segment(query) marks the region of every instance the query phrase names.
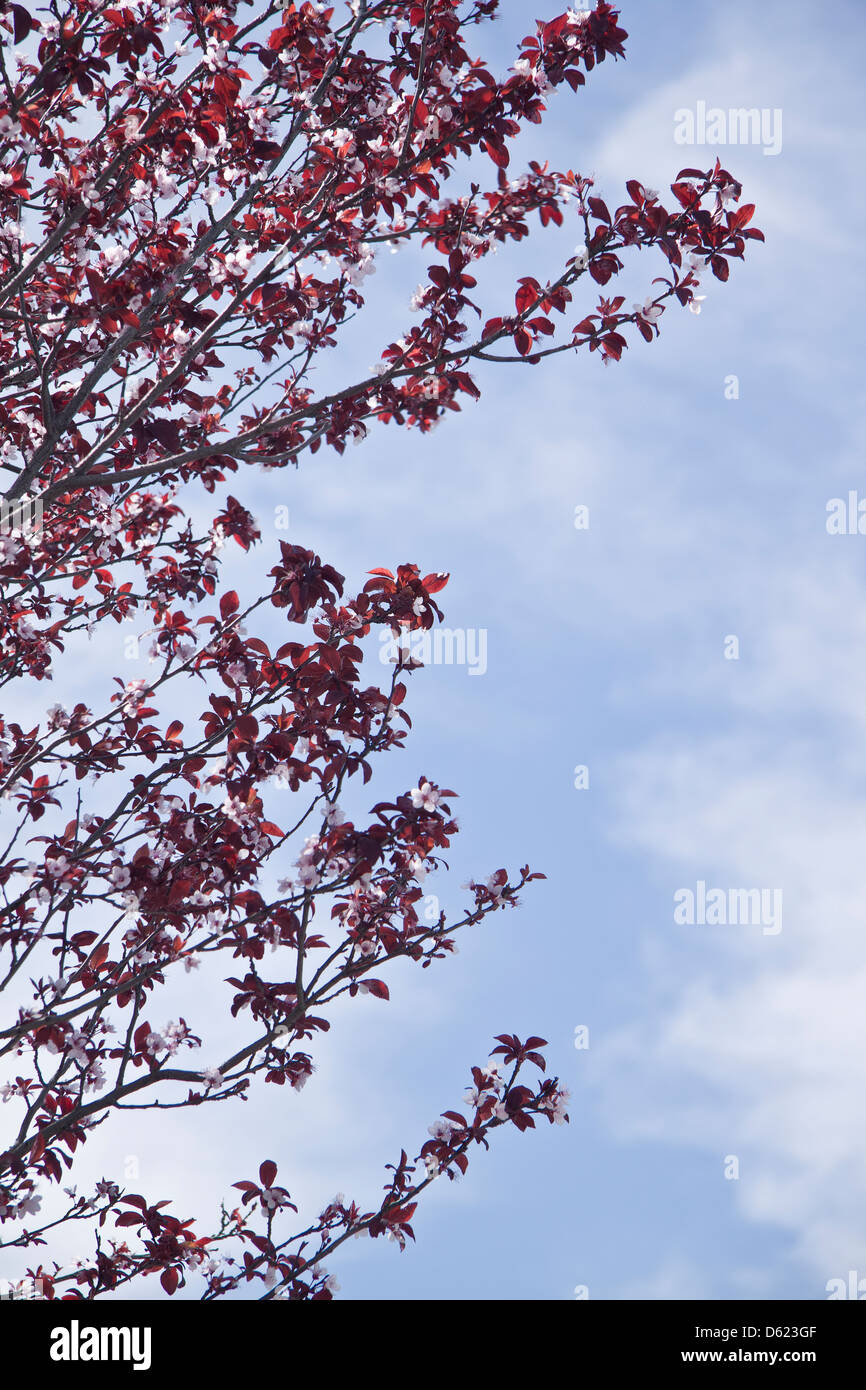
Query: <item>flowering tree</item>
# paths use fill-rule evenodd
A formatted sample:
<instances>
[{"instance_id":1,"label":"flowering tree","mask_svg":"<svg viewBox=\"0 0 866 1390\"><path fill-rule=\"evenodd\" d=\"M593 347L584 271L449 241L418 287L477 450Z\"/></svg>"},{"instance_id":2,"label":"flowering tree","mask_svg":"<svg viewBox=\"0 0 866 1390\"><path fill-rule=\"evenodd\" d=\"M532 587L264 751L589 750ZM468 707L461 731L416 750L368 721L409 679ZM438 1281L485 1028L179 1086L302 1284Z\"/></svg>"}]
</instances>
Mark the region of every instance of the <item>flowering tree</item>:
<instances>
[{"instance_id":1,"label":"flowering tree","mask_svg":"<svg viewBox=\"0 0 866 1390\"><path fill-rule=\"evenodd\" d=\"M426 431L478 391L477 364L587 351L617 362L634 331L651 343L669 304L698 308L699 277L707 268L722 281L756 230L728 171L684 169L672 186L673 210L634 179L613 212L580 174L535 163L511 177L510 146L526 122L539 123L553 88L580 89L598 62L622 56L625 36L609 3L539 23L501 79L468 50L471 31L496 15L499 0L355 0L329 8L317 3L52 0L43 10L0 3L0 465L6 482L0 554L0 681L30 705L59 662L102 626L137 621L150 645L152 675L135 681L107 675L101 701L0 721L0 774L8 829L0 862L0 979L11 1005L0 1035L6 1067L0 1164L0 1244L37 1252L26 1268L48 1297L93 1298L155 1273L168 1295L183 1285L209 1300L241 1287L254 1297L330 1298L334 1284L323 1262L353 1234L388 1235L404 1247L419 1195L438 1175L465 1172L471 1151L499 1127L565 1119L565 1091L544 1073L543 1039L502 1034L459 1110L446 1110L412 1160L404 1150L389 1168L383 1196L365 1207L342 1197L304 1223L269 1158L203 1233L168 1207L106 1180L85 1196L62 1182L94 1126L125 1108L193 1107L237 1099L259 1082L299 1090L312 1071L311 1040L329 1026L328 1005L363 992L386 1002L388 962L405 957L426 967L451 952L457 932L516 902L530 868L470 883L466 909L456 920L418 915L424 880L454 835L450 793L426 776L355 823L339 807L346 783L407 737L405 673L417 665L401 646L386 688L362 683L363 639L378 625L399 636L435 625L447 575L375 568L351 597L338 571L301 545L282 541L279 560L246 600L219 582L221 550L231 540L247 553L260 537L252 512L222 485L253 463L272 471L391 423ZM318 392L310 368L329 359L358 312L380 245L427 247L432 264L412 303L420 318L383 342L374 372ZM553 280L521 276L511 302L486 313L472 300L476 266L501 243L523 241L535 215L543 227L572 221L578 246ZM649 297L631 308L607 288L639 249L656 259ZM217 1060L202 1045L202 997L237 1018L237 1047ZM51 1257L52 1232L76 1222L87 1236L80 1261L65 1270ZM159 990L198 981L185 1017L164 1021ZM272 815L277 782L294 792L291 812ZM203 490L218 495L206 525L193 523ZM442 190L470 160L472 177L451 197ZM271 860L295 865L277 881Z\"/></svg>"}]
</instances>

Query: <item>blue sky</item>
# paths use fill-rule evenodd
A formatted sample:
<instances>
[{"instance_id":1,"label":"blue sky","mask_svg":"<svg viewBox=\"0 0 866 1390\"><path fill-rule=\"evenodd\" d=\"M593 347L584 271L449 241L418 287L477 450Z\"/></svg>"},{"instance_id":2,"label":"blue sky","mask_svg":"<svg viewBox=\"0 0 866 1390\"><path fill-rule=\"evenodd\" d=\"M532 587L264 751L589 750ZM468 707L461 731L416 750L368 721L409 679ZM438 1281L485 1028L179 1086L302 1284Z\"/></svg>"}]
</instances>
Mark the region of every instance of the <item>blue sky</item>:
<instances>
[{"instance_id":1,"label":"blue sky","mask_svg":"<svg viewBox=\"0 0 866 1390\"><path fill-rule=\"evenodd\" d=\"M417 1245L402 1256L384 1242L355 1242L332 1266L348 1299L570 1299L579 1284L594 1298L824 1298L827 1280L866 1269L866 1128L861 1067L866 1033L863 840L866 829L866 537L827 535L827 501L863 489L861 265L863 8L851 2L834 6L832 40L813 5L770 2L747 12L651 1L623 6L628 62L604 64L581 94L554 97L545 126L524 138L510 172L531 156L593 174L611 207L631 175L664 192L682 165L708 167L716 153L743 184L766 236L724 286L711 279L701 315L668 311L652 348L636 339L618 367L582 355L482 374L483 398L429 436L384 429L341 458L321 453L295 470L231 484L262 520L264 543L245 564L264 570L283 536L270 523L277 505L289 505L292 536L359 583L366 569L410 560L453 575L442 597L448 627L487 630L487 673L435 664L412 677L408 750L378 765L372 801L415 784L420 771L461 792L452 872L430 885L445 906L460 903L463 880L527 862L549 876L525 895L524 905L465 937L454 960L426 971L394 971L390 1005L366 997L342 1011L303 1095L263 1095L244 1107L161 1117L99 1132L86 1147L95 1176L114 1175L135 1154L143 1191L165 1188L198 1215L269 1155L295 1198L315 1205L341 1191L370 1203L401 1146L416 1152L437 1114L460 1100L471 1063L484 1061L495 1032L538 1032L550 1040L549 1062L572 1092L571 1126L501 1136L459 1184L436 1183L416 1216ZM336 364L344 381L405 328L419 264L382 253L367 316ZM783 148L677 146L674 113L697 104L782 110ZM781 888L784 928L675 924L672 895L701 881L722 889ZM485 311L507 302L518 274L546 274L576 243L575 228L502 252L480 286ZM478 35L503 68L532 21L509 0L503 23ZM643 258L621 291L643 299L658 268ZM589 766L590 788L574 789L574 765ZM576 505L589 506L589 530L573 528ZM590 1049L574 1049L576 1026L590 1027ZM740 660L725 660L727 637L739 638ZM739 1159L739 1179L724 1178L726 1156ZM106 677L118 665L100 648Z\"/></svg>"}]
</instances>

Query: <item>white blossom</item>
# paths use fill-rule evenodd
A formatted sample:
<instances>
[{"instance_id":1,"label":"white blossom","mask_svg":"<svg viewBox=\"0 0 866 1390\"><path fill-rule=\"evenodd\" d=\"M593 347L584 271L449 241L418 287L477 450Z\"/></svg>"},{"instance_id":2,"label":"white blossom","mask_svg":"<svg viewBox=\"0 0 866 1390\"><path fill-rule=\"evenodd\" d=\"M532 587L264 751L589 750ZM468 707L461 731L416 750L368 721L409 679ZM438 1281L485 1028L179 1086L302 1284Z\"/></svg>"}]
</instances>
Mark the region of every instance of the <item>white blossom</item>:
<instances>
[{"instance_id":1,"label":"white blossom","mask_svg":"<svg viewBox=\"0 0 866 1390\"><path fill-rule=\"evenodd\" d=\"M441 795L438 790L434 789L428 781L424 781L420 787L414 788L409 792L414 809L423 809L430 812L435 811Z\"/></svg>"}]
</instances>

